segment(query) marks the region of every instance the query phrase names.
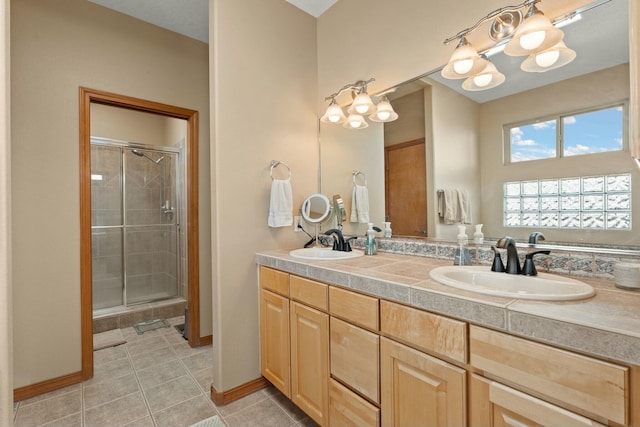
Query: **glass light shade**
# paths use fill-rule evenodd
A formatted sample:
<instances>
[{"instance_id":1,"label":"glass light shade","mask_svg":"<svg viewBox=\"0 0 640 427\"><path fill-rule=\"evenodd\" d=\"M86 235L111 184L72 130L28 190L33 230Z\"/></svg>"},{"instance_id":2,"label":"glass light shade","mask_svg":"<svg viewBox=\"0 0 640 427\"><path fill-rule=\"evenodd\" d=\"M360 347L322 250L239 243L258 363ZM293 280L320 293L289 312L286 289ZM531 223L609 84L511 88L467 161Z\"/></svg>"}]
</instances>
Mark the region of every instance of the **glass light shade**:
<instances>
[{"instance_id":1,"label":"glass light shade","mask_svg":"<svg viewBox=\"0 0 640 427\"><path fill-rule=\"evenodd\" d=\"M534 55L536 64L541 67L546 68L551 66L556 63L559 58L560 54L559 50L555 49L551 49Z\"/></svg>"},{"instance_id":2,"label":"glass light shade","mask_svg":"<svg viewBox=\"0 0 640 427\"><path fill-rule=\"evenodd\" d=\"M576 57L576 52L568 47L561 41L552 47L539 53L530 55L521 65L521 70L528 72L546 72L566 65L573 61ZM552 60L556 57L555 61Z\"/></svg>"},{"instance_id":3,"label":"glass light shade","mask_svg":"<svg viewBox=\"0 0 640 427\"><path fill-rule=\"evenodd\" d=\"M376 111L376 107L367 93L364 92L357 95L348 109L348 114L368 115L373 113Z\"/></svg>"},{"instance_id":4,"label":"glass light shade","mask_svg":"<svg viewBox=\"0 0 640 427\"><path fill-rule=\"evenodd\" d=\"M463 39L453 53L449 61L440 74L445 78L450 79L459 79L469 77L478 73L484 69L487 65L487 61L479 56L476 50L464 39Z\"/></svg>"},{"instance_id":5,"label":"glass light shade","mask_svg":"<svg viewBox=\"0 0 640 427\"><path fill-rule=\"evenodd\" d=\"M505 75L499 72L493 63L487 61L488 64L484 70L477 75L468 78L462 83L462 88L469 91L477 91L490 89L502 84L505 80Z\"/></svg>"},{"instance_id":6,"label":"glass light shade","mask_svg":"<svg viewBox=\"0 0 640 427\"><path fill-rule=\"evenodd\" d=\"M332 101L332 102L327 109L325 113L320 120L325 123L329 123L340 124L346 122L346 117L341 107L334 102L336 101Z\"/></svg>"},{"instance_id":7,"label":"glass light shade","mask_svg":"<svg viewBox=\"0 0 640 427\"><path fill-rule=\"evenodd\" d=\"M343 123L343 127L347 128L348 129L363 129L368 127L368 124L362 115L356 114L350 114L347 119L345 123Z\"/></svg>"},{"instance_id":8,"label":"glass light shade","mask_svg":"<svg viewBox=\"0 0 640 427\"><path fill-rule=\"evenodd\" d=\"M505 46L504 53L511 56L522 56L540 52L549 48L562 41L564 34L561 30L553 26L546 16L536 9L535 12L524 20L517 29L512 39Z\"/></svg>"},{"instance_id":9,"label":"glass light shade","mask_svg":"<svg viewBox=\"0 0 640 427\"><path fill-rule=\"evenodd\" d=\"M377 109L375 113L369 116L369 119L375 122L388 122L396 120L398 118L398 114L393 110L393 108L388 100L385 95L380 101L377 105Z\"/></svg>"}]
</instances>

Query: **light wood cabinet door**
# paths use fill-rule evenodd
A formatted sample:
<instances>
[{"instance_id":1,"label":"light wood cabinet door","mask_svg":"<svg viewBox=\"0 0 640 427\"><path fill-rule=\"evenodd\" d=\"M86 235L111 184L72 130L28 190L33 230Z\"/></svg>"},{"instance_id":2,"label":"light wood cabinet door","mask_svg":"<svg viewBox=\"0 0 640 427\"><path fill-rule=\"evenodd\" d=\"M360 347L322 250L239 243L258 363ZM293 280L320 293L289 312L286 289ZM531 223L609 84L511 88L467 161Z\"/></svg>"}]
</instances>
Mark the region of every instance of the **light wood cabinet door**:
<instances>
[{"instance_id":1,"label":"light wood cabinet door","mask_svg":"<svg viewBox=\"0 0 640 427\"><path fill-rule=\"evenodd\" d=\"M528 427L551 426L582 427L604 427L604 425L594 421L496 382L473 374L471 378L470 420L470 425L480 425L488 427Z\"/></svg>"},{"instance_id":2,"label":"light wood cabinet door","mask_svg":"<svg viewBox=\"0 0 640 427\"><path fill-rule=\"evenodd\" d=\"M406 426L466 426L466 382L465 371L446 362L385 338L381 338L381 399L382 425L395 427Z\"/></svg>"},{"instance_id":3,"label":"light wood cabinet door","mask_svg":"<svg viewBox=\"0 0 640 427\"><path fill-rule=\"evenodd\" d=\"M322 427L328 426L328 390L329 368L329 316L319 311L292 301L291 310L291 400Z\"/></svg>"},{"instance_id":4,"label":"light wood cabinet door","mask_svg":"<svg viewBox=\"0 0 640 427\"><path fill-rule=\"evenodd\" d=\"M260 336L261 370L262 375L284 394L291 398L290 383L290 332L289 299L263 289L260 292Z\"/></svg>"}]
</instances>

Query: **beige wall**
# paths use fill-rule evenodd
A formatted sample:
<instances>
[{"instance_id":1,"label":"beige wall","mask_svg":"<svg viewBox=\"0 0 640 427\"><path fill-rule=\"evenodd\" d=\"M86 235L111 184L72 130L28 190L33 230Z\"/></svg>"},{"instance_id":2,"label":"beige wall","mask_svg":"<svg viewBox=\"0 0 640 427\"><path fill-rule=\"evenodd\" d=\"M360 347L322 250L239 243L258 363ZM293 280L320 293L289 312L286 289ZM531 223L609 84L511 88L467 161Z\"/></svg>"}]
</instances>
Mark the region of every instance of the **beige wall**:
<instances>
[{"instance_id":1,"label":"beige wall","mask_svg":"<svg viewBox=\"0 0 640 427\"><path fill-rule=\"evenodd\" d=\"M9 24L8 1L2 0L0 4L0 54L0 78L3 83L0 87L0 140L0 425L12 426L13 418L13 396L11 392L13 388L12 333L11 240L11 217L10 213L11 185L10 115L9 94Z\"/></svg>"},{"instance_id":2,"label":"beige wall","mask_svg":"<svg viewBox=\"0 0 640 427\"><path fill-rule=\"evenodd\" d=\"M291 168L294 207L299 207L304 197L317 191L317 125L316 36L315 19L283 0L210 0L210 28L212 159L213 248L212 267L213 272L214 352L214 388L219 391L225 391L259 377L258 300L255 252L268 249L301 247L307 239L305 233L294 233L292 227L268 228L267 221L271 181L269 176L270 162L274 160L285 161Z\"/></svg>"},{"instance_id":3,"label":"beige wall","mask_svg":"<svg viewBox=\"0 0 640 427\"><path fill-rule=\"evenodd\" d=\"M208 53L206 44L170 32L82 0L16 0L11 3L12 97L12 167L13 257L14 387L20 387L81 371L79 244L79 129L78 87L84 86L200 111L200 208L200 266L201 336L211 334L210 204L209 159Z\"/></svg>"},{"instance_id":4,"label":"beige wall","mask_svg":"<svg viewBox=\"0 0 640 427\"><path fill-rule=\"evenodd\" d=\"M187 120L163 116L160 115L93 103L91 107L91 136L106 138L122 141L166 147L176 146L187 135Z\"/></svg>"},{"instance_id":5,"label":"beige wall","mask_svg":"<svg viewBox=\"0 0 640 427\"><path fill-rule=\"evenodd\" d=\"M433 191L437 193L438 189L454 188L467 190L470 200L472 225L480 222L480 184L478 179L480 175L478 127L478 104L458 93L442 85L435 83L431 89L431 138L434 142L432 152ZM442 223L434 214L435 232L430 236L454 241L459 231L457 225L449 225ZM429 214L437 213L437 198L431 197L429 201ZM474 227L467 225L467 235L472 236Z\"/></svg>"},{"instance_id":6,"label":"beige wall","mask_svg":"<svg viewBox=\"0 0 640 427\"><path fill-rule=\"evenodd\" d=\"M370 221L382 229L385 218L384 189L384 146L383 123L369 122L369 127L357 130L344 129L341 125L327 124L321 124L322 182L321 192L331 200L335 194L340 194L345 204L347 217L343 224L343 234L350 236L357 235L364 236L368 224L351 223L350 218L352 209L353 179L353 170L359 170L366 176L369 199L369 213ZM359 186L364 183L361 175L356 179ZM337 224L333 223L323 226L324 231ZM313 235L314 227L306 226L306 230Z\"/></svg>"}]
</instances>

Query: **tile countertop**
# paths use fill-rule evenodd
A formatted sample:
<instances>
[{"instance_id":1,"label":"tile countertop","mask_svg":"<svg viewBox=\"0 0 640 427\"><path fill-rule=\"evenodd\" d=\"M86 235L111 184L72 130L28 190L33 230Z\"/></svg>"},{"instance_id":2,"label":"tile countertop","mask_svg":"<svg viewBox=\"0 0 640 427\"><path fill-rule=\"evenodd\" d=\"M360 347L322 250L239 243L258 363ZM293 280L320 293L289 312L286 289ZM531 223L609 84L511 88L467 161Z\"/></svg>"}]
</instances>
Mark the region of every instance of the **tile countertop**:
<instances>
[{"instance_id":1,"label":"tile countertop","mask_svg":"<svg viewBox=\"0 0 640 427\"><path fill-rule=\"evenodd\" d=\"M429 278L429 271L435 267L452 264L450 260L386 253L345 260L313 261L291 257L288 250L273 250L256 253L257 264L366 293L381 298L398 302L483 326L583 353L640 366L640 292L617 289L611 281L579 278L596 288L596 295L584 300L557 302L523 300L491 296L465 291L439 284Z\"/></svg>"}]
</instances>

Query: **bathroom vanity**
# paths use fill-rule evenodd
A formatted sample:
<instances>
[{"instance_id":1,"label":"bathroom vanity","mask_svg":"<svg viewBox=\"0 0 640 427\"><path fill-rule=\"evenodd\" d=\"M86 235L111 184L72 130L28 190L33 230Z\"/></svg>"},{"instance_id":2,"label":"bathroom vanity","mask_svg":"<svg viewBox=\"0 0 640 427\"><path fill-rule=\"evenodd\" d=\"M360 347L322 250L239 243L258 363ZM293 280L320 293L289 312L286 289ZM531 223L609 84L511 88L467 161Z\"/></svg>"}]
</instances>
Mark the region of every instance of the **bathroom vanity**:
<instances>
[{"instance_id":1,"label":"bathroom vanity","mask_svg":"<svg viewBox=\"0 0 640 427\"><path fill-rule=\"evenodd\" d=\"M333 261L315 261L293 258L284 250L258 253L256 259L259 270L261 373L321 426L414 426L418 425L463 426L585 425L640 426L640 293L619 290L606 280L584 279L596 289L596 295L587 299L564 302L529 301L478 294L442 285L429 279L429 270L452 263L448 260L384 253L375 256Z\"/></svg>"}]
</instances>

